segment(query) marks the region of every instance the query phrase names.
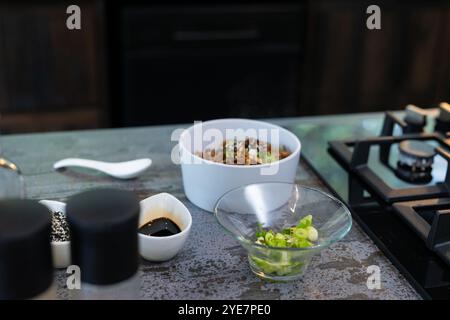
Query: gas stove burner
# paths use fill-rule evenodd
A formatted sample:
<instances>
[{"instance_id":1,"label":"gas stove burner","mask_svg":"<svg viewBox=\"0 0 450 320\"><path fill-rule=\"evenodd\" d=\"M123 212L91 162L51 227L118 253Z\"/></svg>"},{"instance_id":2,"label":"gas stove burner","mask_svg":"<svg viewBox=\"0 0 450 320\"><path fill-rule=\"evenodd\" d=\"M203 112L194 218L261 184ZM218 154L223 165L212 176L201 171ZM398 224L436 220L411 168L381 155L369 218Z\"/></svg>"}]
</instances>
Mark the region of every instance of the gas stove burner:
<instances>
[{"instance_id":1,"label":"gas stove burner","mask_svg":"<svg viewBox=\"0 0 450 320\"><path fill-rule=\"evenodd\" d=\"M434 157L436 154L434 147L426 142L414 140L404 140L399 145L399 158L397 163L397 167L395 171L397 177L407 182L419 184L429 183L432 179L432 168Z\"/></svg>"},{"instance_id":2,"label":"gas stove burner","mask_svg":"<svg viewBox=\"0 0 450 320\"><path fill-rule=\"evenodd\" d=\"M356 221L423 297L429 299L450 299L450 136L450 130L444 132L432 131L429 124L422 132L412 133L406 126L416 121L411 116L407 117L403 113L386 112L380 136L374 136L374 131L360 125L356 130L349 123L346 129L336 135L335 124L330 121L315 126L315 136L319 140L306 139L304 158L321 177L324 182L349 206ZM326 145L326 138L332 135L338 140L328 141L328 154L320 153L306 146ZM295 125L296 134L303 137L311 132L310 125ZM442 111L439 120L450 123L450 106L443 105L449 112ZM430 110L427 117L432 125L437 110ZM432 178L434 178L428 184L421 183ZM415 182L405 184L405 180ZM392 162L394 157L398 165ZM378 151L375 157L374 149Z\"/></svg>"},{"instance_id":3,"label":"gas stove burner","mask_svg":"<svg viewBox=\"0 0 450 320\"><path fill-rule=\"evenodd\" d=\"M432 165L434 156L437 154L433 146L425 142L416 140L405 140L399 143L400 158L399 161L408 165L413 166L427 167Z\"/></svg>"}]
</instances>

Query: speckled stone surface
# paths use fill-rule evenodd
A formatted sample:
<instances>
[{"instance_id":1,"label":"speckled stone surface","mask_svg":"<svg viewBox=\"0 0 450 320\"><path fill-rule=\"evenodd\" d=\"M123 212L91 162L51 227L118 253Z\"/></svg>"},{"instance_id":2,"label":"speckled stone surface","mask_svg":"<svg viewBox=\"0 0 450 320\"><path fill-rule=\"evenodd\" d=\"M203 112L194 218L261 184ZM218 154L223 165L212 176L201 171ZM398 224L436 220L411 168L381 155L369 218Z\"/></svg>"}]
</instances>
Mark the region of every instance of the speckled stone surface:
<instances>
[{"instance_id":1,"label":"speckled stone surface","mask_svg":"<svg viewBox=\"0 0 450 320\"><path fill-rule=\"evenodd\" d=\"M139 272L142 278L141 297L145 299L420 299L418 295L374 244L360 229L356 223L343 241L335 244L316 255L302 280L289 283L272 283L261 280L251 273L245 252L234 239L223 231L212 215L196 207L187 200L183 192L180 168L171 162L170 153L175 144L170 138L174 129L181 126L161 126L156 127L6 136L2 137L2 151L5 156L20 166L25 177L27 197L35 199L48 199L64 201L69 196L82 190L105 186L133 190L142 198L161 192L170 192L185 203L194 218L190 236L182 252L172 260L164 263L153 263L142 261ZM128 181L115 180L99 173L81 170L52 171L52 163L65 157L80 157L111 161L120 161L149 156L154 161L150 169L137 179ZM297 183L326 189L302 161L297 171ZM366 285L368 274L366 270L369 265L378 265L381 271L381 289L369 290ZM55 273L58 297L65 300L68 296L68 291L65 286L66 275L63 269Z\"/></svg>"}]
</instances>

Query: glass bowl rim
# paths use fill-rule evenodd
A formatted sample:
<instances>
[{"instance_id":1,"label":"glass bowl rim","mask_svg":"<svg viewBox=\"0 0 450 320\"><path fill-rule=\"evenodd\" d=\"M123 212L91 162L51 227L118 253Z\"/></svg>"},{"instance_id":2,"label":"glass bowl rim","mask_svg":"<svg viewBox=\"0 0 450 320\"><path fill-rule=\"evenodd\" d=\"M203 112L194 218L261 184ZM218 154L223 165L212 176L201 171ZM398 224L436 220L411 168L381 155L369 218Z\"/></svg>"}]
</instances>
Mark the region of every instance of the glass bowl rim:
<instances>
[{"instance_id":1,"label":"glass bowl rim","mask_svg":"<svg viewBox=\"0 0 450 320\"><path fill-rule=\"evenodd\" d=\"M234 188L228 191L219 198L214 206L214 216L219 224L226 232L230 234L241 243L253 247L264 249L284 251L292 251L296 252L317 250L325 248L343 239L348 233L350 231L353 224L352 216L350 211L344 203L335 197L319 189L294 183L273 181L268 182L253 183L247 184ZM278 184L289 185L298 187L316 192L332 200L340 205L344 210L349 222L348 226L344 232L337 237L329 241L311 246L302 248L286 247L276 247L259 244L244 237L236 234L231 231L223 225L218 217L218 208L220 203L226 196L235 191L254 185L261 185L264 184Z\"/></svg>"}]
</instances>

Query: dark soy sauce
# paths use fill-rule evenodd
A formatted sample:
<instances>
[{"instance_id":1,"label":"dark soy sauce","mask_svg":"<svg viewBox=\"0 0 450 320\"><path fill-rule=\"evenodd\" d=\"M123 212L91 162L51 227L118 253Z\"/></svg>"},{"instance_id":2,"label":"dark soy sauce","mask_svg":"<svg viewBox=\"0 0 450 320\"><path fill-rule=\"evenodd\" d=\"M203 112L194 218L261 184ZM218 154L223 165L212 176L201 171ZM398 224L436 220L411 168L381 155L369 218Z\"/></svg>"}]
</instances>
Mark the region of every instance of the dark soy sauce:
<instances>
[{"instance_id":1,"label":"dark soy sauce","mask_svg":"<svg viewBox=\"0 0 450 320\"><path fill-rule=\"evenodd\" d=\"M181 230L178 225L171 220L167 218L161 217L163 218L158 218L147 223L140 227L139 230L140 233L145 235L150 236L162 237L174 235L182 231Z\"/></svg>"}]
</instances>

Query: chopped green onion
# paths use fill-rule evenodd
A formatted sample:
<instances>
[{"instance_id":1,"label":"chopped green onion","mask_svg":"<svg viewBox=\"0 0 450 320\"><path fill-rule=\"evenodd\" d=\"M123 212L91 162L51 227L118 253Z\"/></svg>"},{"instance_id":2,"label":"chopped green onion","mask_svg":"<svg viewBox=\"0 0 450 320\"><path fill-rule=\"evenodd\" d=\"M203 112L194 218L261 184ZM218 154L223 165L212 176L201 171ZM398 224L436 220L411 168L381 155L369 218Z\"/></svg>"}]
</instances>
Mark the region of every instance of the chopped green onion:
<instances>
[{"instance_id":1,"label":"chopped green onion","mask_svg":"<svg viewBox=\"0 0 450 320\"><path fill-rule=\"evenodd\" d=\"M313 246L318 239L318 232L313 226L312 216L308 215L299 220L296 226L286 228L278 232L271 230L264 229L263 225L259 224L255 234L256 238L255 242L260 245L281 248L307 248ZM286 250L284 251L271 252L266 256L251 255L251 259L255 265L265 273L270 274L274 274L280 276L285 276L291 274L297 274L303 271L308 262L309 253L293 253Z\"/></svg>"},{"instance_id":2,"label":"chopped green onion","mask_svg":"<svg viewBox=\"0 0 450 320\"><path fill-rule=\"evenodd\" d=\"M258 225L258 228L255 234L256 238L256 243L272 247L278 247L282 248L284 247L303 248L311 246L318 240L318 232L312 225L312 215L308 215L299 220L297 226L283 229L281 232L275 232L272 230L265 230L261 224Z\"/></svg>"},{"instance_id":3,"label":"chopped green onion","mask_svg":"<svg viewBox=\"0 0 450 320\"><path fill-rule=\"evenodd\" d=\"M305 228L311 226L312 226L312 215L308 215L306 216L300 220L297 226L297 228Z\"/></svg>"}]
</instances>

